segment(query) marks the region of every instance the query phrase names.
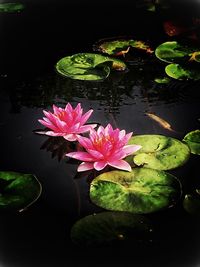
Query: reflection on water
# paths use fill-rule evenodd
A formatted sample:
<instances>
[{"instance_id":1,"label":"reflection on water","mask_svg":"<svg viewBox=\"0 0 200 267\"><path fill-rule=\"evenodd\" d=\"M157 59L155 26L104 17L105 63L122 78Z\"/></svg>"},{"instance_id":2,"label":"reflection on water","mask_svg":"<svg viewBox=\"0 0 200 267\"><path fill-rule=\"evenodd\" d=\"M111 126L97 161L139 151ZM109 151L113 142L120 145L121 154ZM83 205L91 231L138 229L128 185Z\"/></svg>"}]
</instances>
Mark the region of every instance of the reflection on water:
<instances>
[{"instance_id":1,"label":"reflection on water","mask_svg":"<svg viewBox=\"0 0 200 267\"><path fill-rule=\"evenodd\" d=\"M19 112L21 107L40 107L45 108L55 103L59 105L65 105L66 102L77 102L77 99L86 99L94 101L98 103L100 109L104 109L105 113L120 113L120 108L124 105L137 105L140 103L146 103L146 111L149 111L147 106L159 106L166 105L175 106L185 102L195 103L199 101L200 95L198 88L200 86L200 82L185 82L172 80L167 84L159 84L154 81L156 78L164 74L161 65L160 67L157 62L153 64L147 64L139 67L128 65L129 71L125 73L113 73L107 80L100 82L77 81L65 78L60 76L54 72L50 73L45 76L41 76L27 81L12 83L11 85L8 78L2 78L4 85L4 89L10 90L10 101L14 112Z\"/></svg>"}]
</instances>

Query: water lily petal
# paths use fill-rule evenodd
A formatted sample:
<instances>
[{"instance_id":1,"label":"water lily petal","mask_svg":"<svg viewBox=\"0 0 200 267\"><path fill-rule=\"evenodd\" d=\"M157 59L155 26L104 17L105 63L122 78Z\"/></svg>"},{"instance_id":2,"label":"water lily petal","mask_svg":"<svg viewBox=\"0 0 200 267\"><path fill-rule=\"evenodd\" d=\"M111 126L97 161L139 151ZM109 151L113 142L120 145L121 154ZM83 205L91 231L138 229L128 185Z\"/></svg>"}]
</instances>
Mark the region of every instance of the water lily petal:
<instances>
[{"instance_id":1,"label":"water lily petal","mask_svg":"<svg viewBox=\"0 0 200 267\"><path fill-rule=\"evenodd\" d=\"M63 133L62 135L66 140L71 141L76 141L77 139L77 135L75 134L65 134Z\"/></svg>"},{"instance_id":2,"label":"water lily petal","mask_svg":"<svg viewBox=\"0 0 200 267\"><path fill-rule=\"evenodd\" d=\"M78 166L78 167L77 171L80 172L90 170L94 168L94 164L93 163L83 162Z\"/></svg>"},{"instance_id":3,"label":"water lily petal","mask_svg":"<svg viewBox=\"0 0 200 267\"><path fill-rule=\"evenodd\" d=\"M57 125L61 132L66 132L63 130L65 130L67 125L66 124L65 122L60 120L61 119L57 119L56 122Z\"/></svg>"},{"instance_id":4,"label":"water lily petal","mask_svg":"<svg viewBox=\"0 0 200 267\"><path fill-rule=\"evenodd\" d=\"M103 126L99 126L99 128L97 130L97 135L101 136L105 134L105 130Z\"/></svg>"},{"instance_id":5,"label":"water lily petal","mask_svg":"<svg viewBox=\"0 0 200 267\"><path fill-rule=\"evenodd\" d=\"M46 127L51 129L55 131L58 131L58 128L53 125L54 124L48 123L47 122L42 120L38 120L40 123Z\"/></svg>"},{"instance_id":6,"label":"water lily petal","mask_svg":"<svg viewBox=\"0 0 200 267\"><path fill-rule=\"evenodd\" d=\"M77 133L82 133L87 132L96 127L98 125L96 124L89 124L87 125L81 126L77 131Z\"/></svg>"},{"instance_id":7,"label":"water lily petal","mask_svg":"<svg viewBox=\"0 0 200 267\"><path fill-rule=\"evenodd\" d=\"M70 103L68 103L65 108L65 112L66 111L70 113L74 110L73 109Z\"/></svg>"},{"instance_id":8,"label":"water lily petal","mask_svg":"<svg viewBox=\"0 0 200 267\"><path fill-rule=\"evenodd\" d=\"M84 123L85 125L85 123L89 118L91 115L93 111L92 109L90 110L83 115L80 122L82 126Z\"/></svg>"},{"instance_id":9,"label":"water lily petal","mask_svg":"<svg viewBox=\"0 0 200 267\"><path fill-rule=\"evenodd\" d=\"M59 108L54 105L53 106L53 110L55 115L58 115L60 112ZM45 113L45 115L46 115L46 114Z\"/></svg>"},{"instance_id":10,"label":"water lily petal","mask_svg":"<svg viewBox=\"0 0 200 267\"><path fill-rule=\"evenodd\" d=\"M56 122L55 121L57 118L58 117L54 115L50 112L46 112L48 111L43 110L44 115L52 122Z\"/></svg>"},{"instance_id":11,"label":"water lily petal","mask_svg":"<svg viewBox=\"0 0 200 267\"><path fill-rule=\"evenodd\" d=\"M93 144L98 137L97 133L92 127L90 130L90 135L89 133L90 139L92 142Z\"/></svg>"},{"instance_id":12,"label":"water lily petal","mask_svg":"<svg viewBox=\"0 0 200 267\"><path fill-rule=\"evenodd\" d=\"M94 159L90 154L86 152L82 152L78 151L79 152L71 152L66 154L66 156L73 158L78 160L85 161L93 162L94 160Z\"/></svg>"},{"instance_id":13,"label":"water lily petal","mask_svg":"<svg viewBox=\"0 0 200 267\"><path fill-rule=\"evenodd\" d=\"M90 139L79 135L77 135L77 139L78 141L85 149L89 148L90 150L93 146L92 143Z\"/></svg>"},{"instance_id":14,"label":"water lily petal","mask_svg":"<svg viewBox=\"0 0 200 267\"><path fill-rule=\"evenodd\" d=\"M88 153L93 157L100 160L101 159L105 158L104 157L99 151L90 149L87 149Z\"/></svg>"},{"instance_id":15,"label":"water lily petal","mask_svg":"<svg viewBox=\"0 0 200 267\"><path fill-rule=\"evenodd\" d=\"M105 161L99 161L94 163L94 168L98 171L99 171L105 168L107 164L107 162Z\"/></svg>"},{"instance_id":16,"label":"water lily petal","mask_svg":"<svg viewBox=\"0 0 200 267\"><path fill-rule=\"evenodd\" d=\"M109 135L112 134L113 130L112 126L110 125L112 124L108 124L105 128L105 135Z\"/></svg>"},{"instance_id":17,"label":"water lily petal","mask_svg":"<svg viewBox=\"0 0 200 267\"><path fill-rule=\"evenodd\" d=\"M53 131L46 131L45 134L49 136L56 136L54 137L58 136L62 136L62 133L57 133Z\"/></svg>"},{"instance_id":18,"label":"water lily petal","mask_svg":"<svg viewBox=\"0 0 200 267\"><path fill-rule=\"evenodd\" d=\"M113 167L116 168L123 170L131 171L131 167L126 161L122 160L118 160L114 161L109 161L108 164Z\"/></svg>"},{"instance_id":19,"label":"water lily petal","mask_svg":"<svg viewBox=\"0 0 200 267\"><path fill-rule=\"evenodd\" d=\"M126 134L126 131L125 130L121 130L119 133L119 139L122 140Z\"/></svg>"},{"instance_id":20,"label":"water lily petal","mask_svg":"<svg viewBox=\"0 0 200 267\"><path fill-rule=\"evenodd\" d=\"M126 155L127 156L132 154L142 148L141 147L140 145L127 145L123 147L122 150Z\"/></svg>"},{"instance_id":21,"label":"water lily petal","mask_svg":"<svg viewBox=\"0 0 200 267\"><path fill-rule=\"evenodd\" d=\"M75 111L77 112L75 113L82 115L82 111L83 111L81 107L81 104L79 102L74 110Z\"/></svg>"}]
</instances>

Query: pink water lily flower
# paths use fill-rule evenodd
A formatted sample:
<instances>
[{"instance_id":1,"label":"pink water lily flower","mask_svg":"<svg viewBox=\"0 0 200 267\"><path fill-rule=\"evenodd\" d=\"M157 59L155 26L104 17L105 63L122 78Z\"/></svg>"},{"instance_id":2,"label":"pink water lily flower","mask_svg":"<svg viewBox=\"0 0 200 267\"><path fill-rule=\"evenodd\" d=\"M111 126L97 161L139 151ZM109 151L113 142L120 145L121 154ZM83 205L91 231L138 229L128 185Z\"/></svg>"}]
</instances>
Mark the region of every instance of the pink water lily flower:
<instances>
[{"instance_id":1,"label":"pink water lily flower","mask_svg":"<svg viewBox=\"0 0 200 267\"><path fill-rule=\"evenodd\" d=\"M60 107L55 107L57 106L53 105L53 113L43 110L43 112L46 117L43 117L43 120L38 120L41 124L50 129L50 131L47 131L43 133L49 136L63 136L66 140L71 141L76 141L77 139L77 134L79 134L87 132L96 127L96 124L92 124L84 125L91 115L93 111L92 109L87 112L83 115L83 110L80 103L73 109L73 108L69 102L64 109Z\"/></svg>"},{"instance_id":2,"label":"pink water lily flower","mask_svg":"<svg viewBox=\"0 0 200 267\"><path fill-rule=\"evenodd\" d=\"M126 134L125 130L119 130L118 128L114 130L109 123L105 128L100 126L96 132L93 128L90 131L89 138L78 136L77 141L84 147L86 151L72 152L65 155L82 161L84 161L79 165L78 170L79 172L89 170L94 168L99 171L108 165L120 169L124 170L131 171L131 167L123 158L135 152L142 147L138 145L127 145L128 141L132 137L132 132L127 134Z\"/></svg>"}]
</instances>

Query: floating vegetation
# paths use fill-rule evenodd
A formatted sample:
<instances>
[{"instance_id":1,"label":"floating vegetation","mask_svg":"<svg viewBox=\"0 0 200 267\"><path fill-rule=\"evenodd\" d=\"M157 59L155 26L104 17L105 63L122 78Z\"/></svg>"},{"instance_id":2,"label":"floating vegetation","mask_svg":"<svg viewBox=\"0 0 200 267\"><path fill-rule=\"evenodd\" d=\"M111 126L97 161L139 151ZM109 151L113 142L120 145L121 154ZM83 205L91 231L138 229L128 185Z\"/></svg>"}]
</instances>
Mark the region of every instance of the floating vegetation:
<instances>
[{"instance_id":1,"label":"floating vegetation","mask_svg":"<svg viewBox=\"0 0 200 267\"><path fill-rule=\"evenodd\" d=\"M22 11L25 7L24 6L22 3L0 3L0 14L1 12L6 13L13 13Z\"/></svg>"},{"instance_id":2,"label":"floating vegetation","mask_svg":"<svg viewBox=\"0 0 200 267\"><path fill-rule=\"evenodd\" d=\"M135 156L133 158L133 162L138 166L143 166L149 168L160 170L168 170L176 168L186 163L190 156L190 150L188 146L182 142L174 138L164 136L160 135L136 135L130 139L129 144L135 144L143 146L138 152L135 152Z\"/></svg>"},{"instance_id":3,"label":"floating vegetation","mask_svg":"<svg viewBox=\"0 0 200 267\"><path fill-rule=\"evenodd\" d=\"M155 78L154 81L159 84L168 84L170 82L170 78L168 77L165 77L161 78Z\"/></svg>"},{"instance_id":4,"label":"floating vegetation","mask_svg":"<svg viewBox=\"0 0 200 267\"><path fill-rule=\"evenodd\" d=\"M166 66L165 71L168 76L175 79L182 80L199 80L200 78L200 70L198 62L200 62L200 53L197 48L191 47L193 46L185 45L181 44L176 41L172 41L170 42L166 42L160 45L156 48L155 53L156 57L161 60L168 63L173 63Z\"/></svg>"},{"instance_id":5,"label":"floating vegetation","mask_svg":"<svg viewBox=\"0 0 200 267\"><path fill-rule=\"evenodd\" d=\"M112 69L120 71L124 71L126 69L126 65L123 61L98 54L90 53L81 53L65 57L58 61L56 65L56 70L61 74L64 76L74 79L81 80L102 80L106 79L109 75L110 74L110 70Z\"/></svg>"},{"instance_id":6,"label":"floating vegetation","mask_svg":"<svg viewBox=\"0 0 200 267\"><path fill-rule=\"evenodd\" d=\"M183 141L190 147L191 153L195 154L200 155L200 130L196 130L191 132L190 132L184 137Z\"/></svg>"},{"instance_id":7,"label":"floating vegetation","mask_svg":"<svg viewBox=\"0 0 200 267\"><path fill-rule=\"evenodd\" d=\"M198 68L192 68L188 66L182 66L178 64L170 64L165 67L165 71L168 76L175 79L182 80L199 80L200 78L200 69Z\"/></svg>"},{"instance_id":8,"label":"floating vegetation","mask_svg":"<svg viewBox=\"0 0 200 267\"><path fill-rule=\"evenodd\" d=\"M130 48L134 48L140 50L142 50L148 53L153 53L153 51L150 47L150 46L145 43L146 42L130 39L109 39L104 39L102 40L101 40L94 45L94 50L96 50L100 52L105 53L109 55L117 55L115 56L123 55L129 52Z\"/></svg>"},{"instance_id":9,"label":"floating vegetation","mask_svg":"<svg viewBox=\"0 0 200 267\"><path fill-rule=\"evenodd\" d=\"M198 51L196 47L195 49L194 47L182 44L176 41L170 41L163 43L156 48L155 53L156 57L161 60L168 63L181 63L189 61L193 53Z\"/></svg>"},{"instance_id":10,"label":"floating vegetation","mask_svg":"<svg viewBox=\"0 0 200 267\"><path fill-rule=\"evenodd\" d=\"M0 175L0 210L9 211L21 211L25 209L36 201L39 197L41 193L42 189L41 185L35 176L31 174L26 174L14 172L2 172L1 170Z\"/></svg>"},{"instance_id":11,"label":"floating vegetation","mask_svg":"<svg viewBox=\"0 0 200 267\"><path fill-rule=\"evenodd\" d=\"M147 168L133 168L131 172L119 171L113 171L104 173L95 178L92 182L90 188L90 197L92 202L101 207L110 210L122 211L126 211L136 213L149 213L154 212L167 207L173 206L180 197L181 193L181 189L179 181L172 175L165 172L151 169Z\"/></svg>"},{"instance_id":12,"label":"floating vegetation","mask_svg":"<svg viewBox=\"0 0 200 267\"><path fill-rule=\"evenodd\" d=\"M81 219L74 224L71 230L71 238L73 242L79 246L100 246L104 245L117 244L123 242L124 245L127 241L131 241L132 245L147 241L149 240L152 232L152 228L150 224L148 219L143 216L139 215L135 215L127 212L119 212L104 212L87 216Z\"/></svg>"}]
</instances>

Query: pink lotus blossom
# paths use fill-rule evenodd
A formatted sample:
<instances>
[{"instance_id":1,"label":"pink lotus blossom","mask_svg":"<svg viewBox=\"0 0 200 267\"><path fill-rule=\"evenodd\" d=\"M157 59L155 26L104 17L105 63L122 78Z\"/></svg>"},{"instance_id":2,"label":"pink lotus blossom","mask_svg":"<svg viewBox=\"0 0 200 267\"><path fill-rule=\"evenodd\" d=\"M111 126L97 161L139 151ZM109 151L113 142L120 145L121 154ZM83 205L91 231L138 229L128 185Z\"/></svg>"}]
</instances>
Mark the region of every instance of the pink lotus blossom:
<instances>
[{"instance_id":1,"label":"pink lotus blossom","mask_svg":"<svg viewBox=\"0 0 200 267\"><path fill-rule=\"evenodd\" d=\"M84 125L88 119L91 115L93 111L92 109L82 115L83 111L79 102L74 110L69 102L64 109L53 105L53 109L54 113L48 112L44 110L43 111L43 112L46 117L43 117L43 120L38 120L40 123L50 129L52 130L44 132L43 133L50 136L63 136L66 140L71 141L76 141L77 139L77 135L83 133L87 132L96 127L96 124L92 124Z\"/></svg>"},{"instance_id":2,"label":"pink lotus blossom","mask_svg":"<svg viewBox=\"0 0 200 267\"><path fill-rule=\"evenodd\" d=\"M105 128L100 126L96 132L93 128L90 132L89 138L78 136L77 138L78 142L84 147L86 151L72 152L65 155L82 161L84 161L79 165L78 170L79 172L89 170L94 168L99 171L108 165L120 169L124 170L131 171L131 167L123 158L135 152L142 147L138 145L127 145L128 141L132 137L132 132L127 134L126 134L125 130L119 130L118 128L114 130L109 123Z\"/></svg>"}]
</instances>

